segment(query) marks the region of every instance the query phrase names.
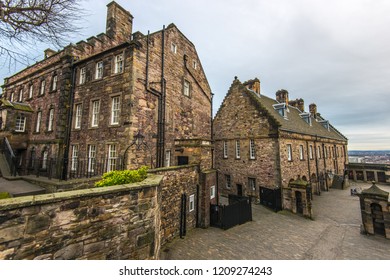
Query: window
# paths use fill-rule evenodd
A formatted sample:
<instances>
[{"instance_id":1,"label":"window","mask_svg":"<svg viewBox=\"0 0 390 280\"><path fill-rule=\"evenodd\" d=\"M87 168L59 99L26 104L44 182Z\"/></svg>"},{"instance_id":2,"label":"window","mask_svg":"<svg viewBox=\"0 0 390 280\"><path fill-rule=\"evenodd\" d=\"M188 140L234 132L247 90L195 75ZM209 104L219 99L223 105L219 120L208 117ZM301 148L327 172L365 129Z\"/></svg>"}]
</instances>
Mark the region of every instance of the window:
<instances>
[{"instance_id":1,"label":"window","mask_svg":"<svg viewBox=\"0 0 390 280\"><path fill-rule=\"evenodd\" d=\"M111 125L119 124L119 120L120 106L120 97L118 96L114 97L112 97L111 108Z\"/></svg>"},{"instance_id":2,"label":"window","mask_svg":"<svg viewBox=\"0 0 390 280\"><path fill-rule=\"evenodd\" d=\"M80 73L79 84L84 84L86 81L86 68L84 67L80 69Z\"/></svg>"},{"instance_id":3,"label":"window","mask_svg":"<svg viewBox=\"0 0 390 280\"><path fill-rule=\"evenodd\" d=\"M77 145L72 145L72 149L71 166L71 171L76 171L77 169L78 162L78 158L79 146Z\"/></svg>"},{"instance_id":4,"label":"window","mask_svg":"<svg viewBox=\"0 0 390 280\"><path fill-rule=\"evenodd\" d=\"M229 175L225 175L225 185L227 189L230 189L231 187L231 176Z\"/></svg>"},{"instance_id":5,"label":"window","mask_svg":"<svg viewBox=\"0 0 390 280\"><path fill-rule=\"evenodd\" d=\"M48 131L53 131L53 127L54 113L54 109L50 109L49 111L48 126Z\"/></svg>"},{"instance_id":6,"label":"window","mask_svg":"<svg viewBox=\"0 0 390 280\"><path fill-rule=\"evenodd\" d=\"M254 178L248 178L248 185L250 190L255 191L256 191L256 179Z\"/></svg>"},{"instance_id":7,"label":"window","mask_svg":"<svg viewBox=\"0 0 390 280\"><path fill-rule=\"evenodd\" d=\"M165 167L170 167L171 165L171 152L170 150L166 150L165 155Z\"/></svg>"},{"instance_id":8,"label":"window","mask_svg":"<svg viewBox=\"0 0 390 280\"><path fill-rule=\"evenodd\" d=\"M23 100L23 89L20 89L19 91L18 102L22 102Z\"/></svg>"},{"instance_id":9,"label":"window","mask_svg":"<svg viewBox=\"0 0 390 280\"><path fill-rule=\"evenodd\" d=\"M46 151L45 149L42 153L42 159L41 168L43 169L47 169L48 153L47 149Z\"/></svg>"},{"instance_id":10,"label":"window","mask_svg":"<svg viewBox=\"0 0 390 280\"><path fill-rule=\"evenodd\" d=\"M287 144L287 151L288 161L292 161L292 148L291 144Z\"/></svg>"},{"instance_id":11,"label":"window","mask_svg":"<svg viewBox=\"0 0 390 280\"><path fill-rule=\"evenodd\" d=\"M38 132L36 133L40 132L40 126L42 117L42 113L40 110L37 114L36 123L35 132Z\"/></svg>"},{"instance_id":12,"label":"window","mask_svg":"<svg viewBox=\"0 0 390 280\"><path fill-rule=\"evenodd\" d=\"M177 48L176 44L172 43L171 46L171 52L175 54L177 53Z\"/></svg>"},{"instance_id":13,"label":"window","mask_svg":"<svg viewBox=\"0 0 390 280\"><path fill-rule=\"evenodd\" d=\"M254 139L250 139L250 143L248 144L250 144L249 149L250 147L249 155L250 153L250 159L255 159L256 155L255 150L255 144Z\"/></svg>"},{"instance_id":14,"label":"window","mask_svg":"<svg viewBox=\"0 0 390 280\"><path fill-rule=\"evenodd\" d=\"M303 145L300 145L299 148L299 156L300 160L304 160L304 150Z\"/></svg>"},{"instance_id":15,"label":"window","mask_svg":"<svg viewBox=\"0 0 390 280\"><path fill-rule=\"evenodd\" d=\"M311 126L312 126L311 117L310 118L310 113L301 113L300 116L305 122Z\"/></svg>"},{"instance_id":16,"label":"window","mask_svg":"<svg viewBox=\"0 0 390 280\"><path fill-rule=\"evenodd\" d=\"M29 87L29 93L28 97L29 99L33 98L33 86L32 83Z\"/></svg>"},{"instance_id":17,"label":"window","mask_svg":"<svg viewBox=\"0 0 390 280\"><path fill-rule=\"evenodd\" d=\"M52 79L52 83L51 88L52 91L56 91L57 90L57 86L58 76L56 75L54 75Z\"/></svg>"},{"instance_id":18,"label":"window","mask_svg":"<svg viewBox=\"0 0 390 280\"><path fill-rule=\"evenodd\" d=\"M100 100L96 100L92 102L92 113L91 126L94 127L98 127L99 117L100 104Z\"/></svg>"},{"instance_id":19,"label":"window","mask_svg":"<svg viewBox=\"0 0 390 280\"><path fill-rule=\"evenodd\" d=\"M75 125L74 123L75 129L80 129L81 127L82 111L82 106L81 104L77 104L75 110Z\"/></svg>"},{"instance_id":20,"label":"window","mask_svg":"<svg viewBox=\"0 0 390 280\"><path fill-rule=\"evenodd\" d=\"M321 148L322 147L318 146L317 152L317 156L320 160L321 158Z\"/></svg>"},{"instance_id":21,"label":"window","mask_svg":"<svg viewBox=\"0 0 390 280\"><path fill-rule=\"evenodd\" d=\"M236 159L240 159L240 141L238 140L236 140Z\"/></svg>"},{"instance_id":22,"label":"window","mask_svg":"<svg viewBox=\"0 0 390 280\"><path fill-rule=\"evenodd\" d=\"M41 81L40 91L40 95L44 95L45 91L45 89L46 81L44 80Z\"/></svg>"},{"instance_id":23,"label":"window","mask_svg":"<svg viewBox=\"0 0 390 280\"><path fill-rule=\"evenodd\" d=\"M324 145L324 158L328 158L328 152L326 147Z\"/></svg>"},{"instance_id":24,"label":"window","mask_svg":"<svg viewBox=\"0 0 390 280\"><path fill-rule=\"evenodd\" d=\"M186 80L184 80L183 87L183 94L186 96L190 97L190 83Z\"/></svg>"},{"instance_id":25,"label":"window","mask_svg":"<svg viewBox=\"0 0 390 280\"><path fill-rule=\"evenodd\" d=\"M88 145L88 172L92 172L91 173L95 171L96 159L96 145Z\"/></svg>"},{"instance_id":26,"label":"window","mask_svg":"<svg viewBox=\"0 0 390 280\"><path fill-rule=\"evenodd\" d=\"M279 114L280 115L284 118L287 119L287 108L286 103L277 103L279 104L274 104L273 107Z\"/></svg>"},{"instance_id":27,"label":"window","mask_svg":"<svg viewBox=\"0 0 390 280\"><path fill-rule=\"evenodd\" d=\"M100 62L96 63L96 69L95 78L97 79L101 79L103 76L103 63L101 60Z\"/></svg>"},{"instance_id":28,"label":"window","mask_svg":"<svg viewBox=\"0 0 390 280\"><path fill-rule=\"evenodd\" d=\"M191 196L190 194L189 201L189 212L190 212L194 211L195 207L195 196L193 193Z\"/></svg>"},{"instance_id":29,"label":"window","mask_svg":"<svg viewBox=\"0 0 390 280\"><path fill-rule=\"evenodd\" d=\"M10 100L12 103L14 98L14 93L13 91L10 95L9 101Z\"/></svg>"},{"instance_id":30,"label":"window","mask_svg":"<svg viewBox=\"0 0 390 280\"><path fill-rule=\"evenodd\" d=\"M312 159L313 159L313 147L311 144L309 147L309 158Z\"/></svg>"},{"instance_id":31,"label":"window","mask_svg":"<svg viewBox=\"0 0 390 280\"><path fill-rule=\"evenodd\" d=\"M194 59L193 64L193 68L196 69L197 69L197 63Z\"/></svg>"},{"instance_id":32,"label":"window","mask_svg":"<svg viewBox=\"0 0 390 280\"><path fill-rule=\"evenodd\" d=\"M115 57L115 73L122 73L123 71L123 54L120 54Z\"/></svg>"},{"instance_id":33,"label":"window","mask_svg":"<svg viewBox=\"0 0 390 280\"><path fill-rule=\"evenodd\" d=\"M22 116L18 116L16 119L15 130L15 132L23 132L25 131L26 117Z\"/></svg>"},{"instance_id":34,"label":"window","mask_svg":"<svg viewBox=\"0 0 390 280\"><path fill-rule=\"evenodd\" d=\"M107 172L116 170L117 158L117 152L116 145L112 144L110 146L109 144L108 155L108 159Z\"/></svg>"},{"instance_id":35,"label":"window","mask_svg":"<svg viewBox=\"0 0 390 280\"><path fill-rule=\"evenodd\" d=\"M215 186L211 186L210 189L210 199L211 199L215 198L216 194L216 190Z\"/></svg>"},{"instance_id":36,"label":"window","mask_svg":"<svg viewBox=\"0 0 390 280\"><path fill-rule=\"evenodd\" d=\"M228 158L228 143L227 141L223 141L223 156L224 158Z\"/></svg>"}]
</instances>

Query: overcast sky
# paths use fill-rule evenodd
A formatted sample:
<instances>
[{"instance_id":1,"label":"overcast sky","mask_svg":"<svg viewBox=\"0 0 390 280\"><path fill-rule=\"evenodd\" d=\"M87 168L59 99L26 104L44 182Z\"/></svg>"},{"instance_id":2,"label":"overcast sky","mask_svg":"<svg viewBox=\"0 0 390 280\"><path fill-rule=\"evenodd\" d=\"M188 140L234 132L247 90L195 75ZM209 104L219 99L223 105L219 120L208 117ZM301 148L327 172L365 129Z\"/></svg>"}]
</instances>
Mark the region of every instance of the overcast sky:
<instances>
[{"instance_id":1,"label":"overcast sky","mask_svg":"<svg viewBox=\"0 0 390 280\"><path fill-rule=\"evenodd\" d=\"M199 0L195 1L183 0L116 0L134 16L133 31L140 31L144 34L162 29L162 26L173 22L195 45L215 97L214 102L214 113L218 109L236 75L242 82L256 77L260 78L262 94L274 97L277 90L283 88L288 90L290 99L303 98L307 112L309 103L316 103L320 113L348 138L350 150L362 149L390 149L390 1L384 0L243 0ZM83 29L82 34L70 39L73 43L105 31L106 5L110 0L88 0L81 3L88 15L82 23ZM6 69L0 69L0 81L12 74ZM47 47L43 45L40 54Z\"/></svg>"}]
</instances>

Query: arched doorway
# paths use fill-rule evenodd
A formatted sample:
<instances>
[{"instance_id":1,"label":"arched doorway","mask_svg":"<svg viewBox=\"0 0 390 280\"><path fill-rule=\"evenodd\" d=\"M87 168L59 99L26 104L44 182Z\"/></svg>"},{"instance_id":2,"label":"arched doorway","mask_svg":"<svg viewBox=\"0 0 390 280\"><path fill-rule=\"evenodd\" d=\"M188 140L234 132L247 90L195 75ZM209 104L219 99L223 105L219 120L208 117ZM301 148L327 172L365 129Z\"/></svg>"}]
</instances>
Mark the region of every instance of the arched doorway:
<instances>
[{"instance_id":1,"label":"arched doorway","mask_svg":"<svg viewBox=\"0 0 390 280\"><path fill-rule=\"evenodd\" d=\"M296 209L297 213L302 214L303 214L302 196L302 193L298 191L295 191L296 205Z\"/></svg>"},{"instance_id":2,"label":"arched doorway","mask_svg":"<svg viewBox=\"0 0 390 280\"><path fill-rule=\"evenodd\" d=\"M381 205L380 205L376 203L372 203L371 206L371 212L373 221L374 233L380 235L385 236L385 227L384 222L383 213Z\"/></svg>"}]
</instances>

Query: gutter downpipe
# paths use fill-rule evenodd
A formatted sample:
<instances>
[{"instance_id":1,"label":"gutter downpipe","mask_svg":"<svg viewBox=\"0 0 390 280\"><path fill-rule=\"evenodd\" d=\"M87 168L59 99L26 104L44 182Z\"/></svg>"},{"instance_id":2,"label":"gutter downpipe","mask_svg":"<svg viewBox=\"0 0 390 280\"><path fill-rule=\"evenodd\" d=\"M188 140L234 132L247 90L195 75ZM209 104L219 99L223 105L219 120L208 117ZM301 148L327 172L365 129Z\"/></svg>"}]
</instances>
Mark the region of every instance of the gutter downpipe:
<instances>
[{"instance_id":1,"label":"gutter downpipe","mask_svg":"<svg viewBox=\"0 0 390 280\"><path fill-rule=\"evenodd\" d=\"M69 111L67 117L67 124L65 138L64 145L65 145L63 162L61 180L67 180L67 171L69 162L70 140L72 121L73 110L74 100L75 78L76 77L75 72L76 72L76 68L74 64L74 57L72 57L71 62L71 86L69 94Z\"/></svg>"}]
</instances>

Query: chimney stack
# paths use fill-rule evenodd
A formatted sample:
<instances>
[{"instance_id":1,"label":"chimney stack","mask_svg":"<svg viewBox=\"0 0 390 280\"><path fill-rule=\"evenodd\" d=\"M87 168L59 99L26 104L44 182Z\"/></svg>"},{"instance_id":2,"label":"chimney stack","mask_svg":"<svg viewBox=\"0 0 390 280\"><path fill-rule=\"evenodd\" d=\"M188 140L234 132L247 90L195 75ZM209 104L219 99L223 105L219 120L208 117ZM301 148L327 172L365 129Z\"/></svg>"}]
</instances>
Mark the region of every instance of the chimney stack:
<instances>
[{"instance_id":1,"label":"chimney stack","mask_svg":"<svg viewBox=\"0 0 390 280\"><path fill-rule=\"evenodd\" d=\"M260 80L257 78L255 78L255 79L244 82L243 85L250 90L254 91L255 92L259 95L260 95Z\"/></svg>"},{"instance_id":2,"label":"chimney stack","mask_svg":"<svg viewBox=\"0 0 390 280\"><path fill-rule=\"evenodd\" d=\"M309 109L310 115L314 118L318 117L317 116L317 105L313 103L309 105Z\"/></svg>"},{"instance_id":3,"label":"chimney stack","mask_svg":"<svg viewBox=\"0 0 390 280\"><path fill-rule=\"evenodd\" d=\"M115 2L115 1L111 1L107 6L106 35L115 40L119 42L129 41L131 37L132 31L132 24L133 16L127 11Z\"/></svg>"},{"instance_id":4,"label":"chimney stack","mask_svg":"<svg viewBox=\"0 0 390 280\"><path fill-rule=\"evenodd\" d=\"M297 108L302 112L304 112L304 101L301 97L300 99L296 99L296 100L289 101L289 105L290 105Z\"/></svg>"},{"instance_id":5,"label":"chimney stack","mask_svg":"<svg viewBox=\"0 0 390 280\"><path fill-rule=\"evenodd\" d=\"M276 91L276 100L280 103L284 103L289 104L289 100L288 96L289 94L287 90L283 89Z\"/></svg>"}]
</instances>

